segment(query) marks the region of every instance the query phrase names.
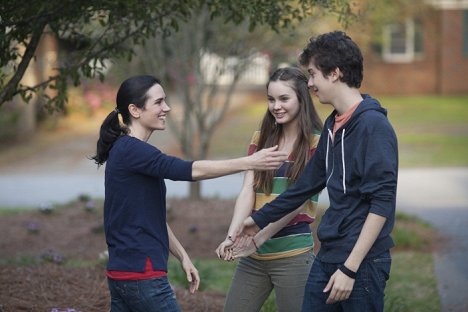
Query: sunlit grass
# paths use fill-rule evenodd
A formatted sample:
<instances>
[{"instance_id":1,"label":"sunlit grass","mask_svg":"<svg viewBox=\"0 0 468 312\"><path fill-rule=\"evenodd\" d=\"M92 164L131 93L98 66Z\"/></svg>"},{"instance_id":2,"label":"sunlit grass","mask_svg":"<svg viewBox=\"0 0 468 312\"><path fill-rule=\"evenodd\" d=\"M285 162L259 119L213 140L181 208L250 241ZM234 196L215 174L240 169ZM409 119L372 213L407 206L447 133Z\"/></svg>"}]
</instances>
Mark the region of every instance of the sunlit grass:
<instances>
[{"instance_id":1,"label":"sunlit grass","mask_svg":"<svg viewBox=\"0 0 468 312\"><path fill-rule=\"evenodd\" d=\"M435 167L448 166L468 166L468 96L450 97L435 96L421 97L380 97L376 96L388 111L388 116L396 131L399 143L400 161L400 167L416 167L431 166ZM244 155L252 133L259 128L261 120L266 110L266 102L257 96L252 103L238 107L231 112L226 120L215 133L211 147L211 156L216 157L223 157ZM321 104L314 98L320 117L324 120L332 110L331 106Z\"/></svg>"}]
</instances>

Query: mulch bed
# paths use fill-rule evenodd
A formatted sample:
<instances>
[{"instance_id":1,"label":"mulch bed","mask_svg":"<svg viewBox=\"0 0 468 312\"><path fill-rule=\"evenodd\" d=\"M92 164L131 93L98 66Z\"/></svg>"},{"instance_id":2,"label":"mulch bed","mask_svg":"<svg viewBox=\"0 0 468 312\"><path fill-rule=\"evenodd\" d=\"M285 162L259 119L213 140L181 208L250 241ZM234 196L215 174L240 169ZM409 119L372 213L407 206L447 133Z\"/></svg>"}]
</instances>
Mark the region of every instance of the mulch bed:
<instances>
[{"instance_id":1,"label":"mulch bed","mask_svg":"<svg viewBox=\"0 0 468 312\"><path fill-rule=\"evenodd\" d=\"M109 299L104 264L99 262L99 254L106 250L102 225L102 211L99 206L94 212L86 209L84 203L78 201L66 207L55 209L50 213L43 213L37 210L16 214L0 216L0 312L33 311L70 311L74 310L84 312L109 311ZM169 202L168 221L171 227L192 258L215 258L214 250L226 235L234 204L234 200L209 200L193 201L182 199L171 199ZM224 294L205 291L190 295L186 289L176 288L176 295L183 311L222 311ZM95 261L96 265L89 265L90 261Z\"/></svg>"}]
</instances>

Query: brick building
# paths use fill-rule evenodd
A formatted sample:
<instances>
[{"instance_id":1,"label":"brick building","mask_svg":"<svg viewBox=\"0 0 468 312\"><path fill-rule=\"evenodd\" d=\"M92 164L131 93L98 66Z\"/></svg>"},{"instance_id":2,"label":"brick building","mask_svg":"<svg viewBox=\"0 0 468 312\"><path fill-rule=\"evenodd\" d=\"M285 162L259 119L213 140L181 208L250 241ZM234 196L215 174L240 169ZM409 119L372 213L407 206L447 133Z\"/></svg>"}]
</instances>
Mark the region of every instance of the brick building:
<instances>
[{"instance_id":1,"label":"brick building","mask_svg":"<svg viewBox=\"0 0 468 312\"><path fill-rule=\"evenodd\" d=\"M382 45L377 49L364 49L365 68L364 81L362 88L365 92L394 95L425 94L455 95L468 93L468 0L433 0L426 2L428 6L425 15L407 18L404 22L384 26Z\"/></svg>"}]
</instances>

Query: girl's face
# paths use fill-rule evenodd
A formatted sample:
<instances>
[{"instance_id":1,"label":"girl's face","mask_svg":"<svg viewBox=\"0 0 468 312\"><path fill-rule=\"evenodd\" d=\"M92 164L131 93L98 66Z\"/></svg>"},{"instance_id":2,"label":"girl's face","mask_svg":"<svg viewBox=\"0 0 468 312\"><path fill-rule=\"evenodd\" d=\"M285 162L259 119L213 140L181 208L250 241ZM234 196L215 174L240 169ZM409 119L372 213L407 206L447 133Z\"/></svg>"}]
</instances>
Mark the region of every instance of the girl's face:
<instances>
[{"instance_id":1,"label":"girl's face","mask_svg":"<svg viewBox=\"0 0 468 312\"><path fill-rule=\"evenodd\" d=\"M268 86L267 94L268 98L268 108L271 114L274 116L276 123L284 125L295 121L299 113L300 108L300 104L295 91L290 85L290 82L284 81L271 81Z\"/></svg>"},{"instance_id":2,"label":"girl's face","mask_svg":"<svg viewBox=\"0 0 468 312\"><path fill-rule=\"evenodd\" d=\"M165 128L167 115L171 109L166 102L166 95L163 89L160 84L156 84L147 91L147 99L145 104L145 108L141 111L139 120L142 125L147 128L151 130L164 130Z\"/></svg>"}]
</instances>

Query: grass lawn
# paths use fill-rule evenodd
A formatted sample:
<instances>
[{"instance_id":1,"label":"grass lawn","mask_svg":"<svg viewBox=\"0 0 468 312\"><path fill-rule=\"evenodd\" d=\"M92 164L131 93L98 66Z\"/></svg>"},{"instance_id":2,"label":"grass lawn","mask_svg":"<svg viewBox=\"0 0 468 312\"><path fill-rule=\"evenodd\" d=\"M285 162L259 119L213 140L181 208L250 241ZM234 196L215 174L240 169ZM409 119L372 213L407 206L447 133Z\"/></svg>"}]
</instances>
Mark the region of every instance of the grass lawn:
<instances>
[{"instance_id":1,"label":"grass lawn","mask_svg":"<svg viewBox=\"0 0 468 312\"><path fill-rule=\"evenodd\" d=\"M401 167L462 166L468 166L468 96L452 97L377 97L385 108L398 136ZM215 133L211 147L211 157L239 156L244 154L253 131L259 128L260 121L266 109L266 101L257 97L251 104L239 107L230 112L229 117ZM331 105L323 105L314 99L322 121L331 111Z\"/></svg>"}]
</instances>

